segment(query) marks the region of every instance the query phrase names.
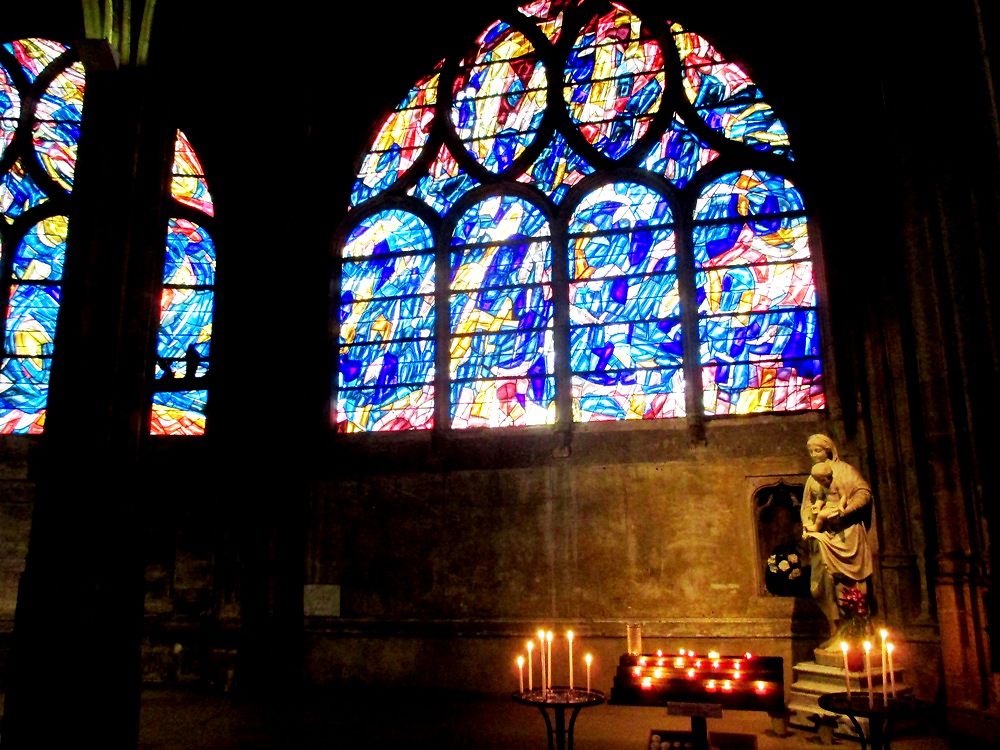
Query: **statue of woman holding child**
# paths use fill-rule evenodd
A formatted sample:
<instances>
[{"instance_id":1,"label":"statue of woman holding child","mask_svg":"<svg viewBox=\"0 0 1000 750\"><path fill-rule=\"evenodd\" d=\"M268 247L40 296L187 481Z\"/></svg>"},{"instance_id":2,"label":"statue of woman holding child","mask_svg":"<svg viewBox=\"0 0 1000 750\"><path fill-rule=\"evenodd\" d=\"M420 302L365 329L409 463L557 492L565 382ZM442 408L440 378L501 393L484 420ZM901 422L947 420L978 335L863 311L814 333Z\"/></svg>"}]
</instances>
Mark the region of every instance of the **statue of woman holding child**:
<instances>
[{"instance_id":1,"label":"statue of woman holding child","mask_svg":"<svg viewBox=\"0 0 1000 750\"><path fill-rule=\"evenodd\" d=\"M858 612L844 612L844 601L861 602L869 613L872 601L871 578L873 571L873 552L878 551L874 525L873 500L870 485L854 467L840 459L835 444L827 435L815 434L808 437L807 446L814 465L805 486L800 512L804 537L809 543L811 566L810 590L830 624L831 638L820 647L828 647L842 638L841 630L849 617Z\"/></svg>"}]
</instances>

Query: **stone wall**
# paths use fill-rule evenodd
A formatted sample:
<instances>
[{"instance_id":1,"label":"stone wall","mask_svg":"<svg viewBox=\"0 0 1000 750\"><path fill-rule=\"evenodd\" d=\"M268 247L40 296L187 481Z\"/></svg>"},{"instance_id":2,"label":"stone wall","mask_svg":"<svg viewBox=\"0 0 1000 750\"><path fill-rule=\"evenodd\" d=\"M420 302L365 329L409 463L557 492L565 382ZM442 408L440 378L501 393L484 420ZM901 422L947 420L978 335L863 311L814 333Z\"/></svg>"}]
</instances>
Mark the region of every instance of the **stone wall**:
<instances>
[{"instance_id":1,"label":"stone wall","mask_svg":"<svg viewBox=\"0 0 1000 750\"><path fill-rule=\"evenodd\" d=\"M24 567L31 527L31 519L35 493L34 484L29 477L29 456L34 443L33 439L14 436L5 436L0 442L0 691L2 691L16 605L19 580Z\"/></svg>"},{"instance_id":2,"label":"stone wall","mask_svg":"<svg viewBox=\"0 0 1000 750\"><path fill-rule=\"evenodd\" d=\"M598 425L576 430L570 439L550 431L457 435L445 440L409 435L389 447L393 436L339 442L335 453L342 476L317 479L312 486L306 584L329 593L328 609L307 617L307 670L314 681L382 681L491 690L508 688L513 657L540 625L561 632L571 626L610 669L624 649L624 622L643 621L648 648L731 649L783 656L789 669L794 660L809 658L824 625L811 600L772 596L764 587L763 562L770 550L759 550L753 495L761 486L803 481L810 465L804 445L808 434L827 430L826 415L796 415L710 421L705 442L692 440L682 423Z\"/></svg>"}]
</instances>

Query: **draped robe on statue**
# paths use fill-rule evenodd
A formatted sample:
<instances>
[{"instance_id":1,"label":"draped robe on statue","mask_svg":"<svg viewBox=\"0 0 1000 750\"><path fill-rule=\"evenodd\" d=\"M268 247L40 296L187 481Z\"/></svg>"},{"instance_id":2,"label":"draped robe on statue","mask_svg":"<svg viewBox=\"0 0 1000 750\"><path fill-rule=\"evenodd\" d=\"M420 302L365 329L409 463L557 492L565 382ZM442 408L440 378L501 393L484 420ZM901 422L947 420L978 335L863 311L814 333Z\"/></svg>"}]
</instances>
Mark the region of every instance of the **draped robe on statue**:
<instances>
[{"instance_id":1,"label":"draped robe on statue","mask_svg":"<svg viewBox=\"0 0 1000 750\"><path fill-rule=\"evenodd\" d=\"M839 492L842 510L838 518L825 519L823 530L805 532L805 536L810 540L811 575L810 580L811 593L831 624L841 619L837 601L836 583L851 585L865 581L873 574L873 552L877 551L871 490L868 483L853 466L840 460L831 444L832 458L827 461L833 472L831 488ZM825 496L825 491L814 478L810 477L806 482L800 511L804 526L813 525L817 519L812 504L816 499Z\"/></svg>"}]
</instances>

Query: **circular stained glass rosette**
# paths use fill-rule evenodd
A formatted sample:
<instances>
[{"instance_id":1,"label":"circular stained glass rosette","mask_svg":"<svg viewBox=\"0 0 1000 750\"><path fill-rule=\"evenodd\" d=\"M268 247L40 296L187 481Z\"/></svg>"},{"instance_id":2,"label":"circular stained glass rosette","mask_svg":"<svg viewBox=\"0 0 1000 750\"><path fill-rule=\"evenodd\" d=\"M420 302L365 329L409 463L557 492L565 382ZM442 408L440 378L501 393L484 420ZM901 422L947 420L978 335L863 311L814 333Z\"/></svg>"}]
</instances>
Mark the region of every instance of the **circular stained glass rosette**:
<instances>
[{"instance_id":1,"label":"circular stained glass rosette","mask_svg":"<svg viewBox=\"0 0 1000 750\"><path fill-rule=\"evenodd\" d=\"M662 51L658 42L644 30L640 19L622 6L615 5L608 13L593 18L577 38L568 57L565 70L563 91L571 119L579 128L586 140L602 153L614 160L624 156L647 131L655 114L660 110L665 86Z\"/></svg>"},{"instance_id":2,"label":"circular stained glass rosette","mask_svg":"<svg viewBox=\"0 0 1000 750\"><path fill-rule=\"evenodd\" d=\"M486 30L478 40L480 46L475 58L461 62L454 84L451 120L457 134L467 152L488 170L497 174L505 172L535 139L546 108L546 71L533 46L523 34L498 20Z\"/></svg>"}]
</instances>

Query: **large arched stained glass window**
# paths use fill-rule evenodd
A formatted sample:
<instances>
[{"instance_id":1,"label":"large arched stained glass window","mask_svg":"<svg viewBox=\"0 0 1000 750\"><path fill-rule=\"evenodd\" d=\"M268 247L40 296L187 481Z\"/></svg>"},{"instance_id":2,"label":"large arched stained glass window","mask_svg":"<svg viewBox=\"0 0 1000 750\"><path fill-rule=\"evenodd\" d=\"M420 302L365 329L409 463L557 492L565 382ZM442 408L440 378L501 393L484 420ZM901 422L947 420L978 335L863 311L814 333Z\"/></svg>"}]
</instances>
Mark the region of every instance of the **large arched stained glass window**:
<instances>
[{"instance_id":1,"label":"large arched stained glass window","mask_svg":"<svg viewBox=\"0 0 1000 750\"><path fill-rule=\"evenodd\" d=\"M412 88L378 128L359 170L337 248L338 364L334 417L340 432L488 427L773 413L823 409L826 405L805 200L797 187L799 169L784 125L745 68L654 4L640 15L623 3L604 0L536 0L492 23L456 60L444 60Z\"/></svg>"},{"instance_id":2,"label":"large arched stained glass window","mask_svg":"<svg viewBox=\"0 0 1000 750\"><path fill-rule=\"evenodd\" d=\"M215 292L216 250L210 229L214 213L214 206L199 158L184 133L177 131L171 178L171 203L167 228L159 327L157 339L155 377L149 433L155 435L188 436L205 434L207 420L208 380Z\"/></svg>"},{"instance_id":3,"label":"large arched stained glass window","mask_svg":"<svg viewBox=\"0 0 1000 750\"><path fill-rule=\"evenodd\" d=\"M0 434L35 434L43 432L69 225L69 202L73 186L85 86L84 68L73 49L44 39L25 39L0 45L0 272L0 323L3 335L2 363L0 367Z\"/></svg>"}]
</instances>

